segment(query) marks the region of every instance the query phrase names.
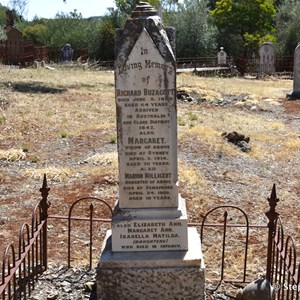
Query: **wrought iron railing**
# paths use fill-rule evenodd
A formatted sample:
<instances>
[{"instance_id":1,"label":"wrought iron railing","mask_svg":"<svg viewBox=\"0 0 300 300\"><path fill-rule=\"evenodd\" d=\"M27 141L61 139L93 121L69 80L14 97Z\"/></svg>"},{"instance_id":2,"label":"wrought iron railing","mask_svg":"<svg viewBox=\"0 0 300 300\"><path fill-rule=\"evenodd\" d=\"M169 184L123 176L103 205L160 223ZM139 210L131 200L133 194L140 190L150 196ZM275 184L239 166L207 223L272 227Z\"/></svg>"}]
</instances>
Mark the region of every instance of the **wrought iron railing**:
<instances>
[{"instance_id":1,"label":"wrought iron railing","mask_svg":"<svg viewBox=\"0 0 300 300\"><path fill-rule=\"evenodd\" d=\"M266 268L266 277L277 290L276 300L298 300L300 287L300 265L297 259L295 243L291 236L284 237L282 222L276 209L277 202L276 189L274 184L271 195L268 199L270 208L266 214L269 220L269 224L255 225L250 224L247 214L241 209L235 206L227 205L214 208L205 214L201 222L194 222L187 225L198 227L201 235L202 243L206 243L206 233L211 236L211 232L206 228L218 229L221 236L221 259L214 265L219 267L217 282L249 282L248 274L249 248L254 234L251 230L261 230L267 235ZM93 222L110 223L113 212L112 207L102 199L91 197L80 198L73 203L69 209L68 215L64 216L58 215L48 215L49 204L48 197L49 189L47 185L46 177L44 177L43 185L40 190L42 197L41 201L35 208L32 214L31 225L25 224L21 227L17 250L13 244L9 244L4 250L0 281L0 299L26 299L33 289L40 275L47 269L48 259L48 244L47 223L49 219L56 220L64 220L68 222L67 236L67 265L71 266L72 249L71 234L74 220L89 222L89 230L87 235L89 240L89 267L92 268ZM239 276L234 278L227 277L226 270L228 263L226 259L226 253L230 252L228 248L228 235L233 229L238 230L240 236L239 240L241 249L240 253L242 258L240 259ZM93 201L105 207L108 212L105 216L95 217L95 210ZM89 204L85 212L88 216L74 216L74 209L81 204ZM218 217L214 217L215 212L222 212ZM209 221L212 216L213 222Z\"/></svg>"}]
</instances>

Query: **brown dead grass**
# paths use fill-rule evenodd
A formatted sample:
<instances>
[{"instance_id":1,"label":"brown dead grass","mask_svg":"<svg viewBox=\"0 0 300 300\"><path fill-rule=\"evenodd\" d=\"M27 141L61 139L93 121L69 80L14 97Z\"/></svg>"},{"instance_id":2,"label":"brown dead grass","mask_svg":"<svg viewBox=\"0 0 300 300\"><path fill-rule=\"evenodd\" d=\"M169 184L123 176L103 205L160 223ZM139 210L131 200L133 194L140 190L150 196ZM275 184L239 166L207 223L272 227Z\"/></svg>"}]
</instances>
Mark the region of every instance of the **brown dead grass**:
<instances>
[{"instance_id":1,"label":"brown dead grass","mask_svg":"<svg viewBox=\"0 0 300 300\"><path fill-rule=\"evenodd\" d=\"M50 213L65 214L71 203L79 197L90 195L106 199L113 207L118 190L117 146L111 143L116 134L113 73L78 69L61 68L56 70L38 69L4 69L0 77L0 243L7 243L9 234L13 235L20 224L29 217L28 210L21 210L25 206L30 209L36 203L43 173L47 174L51 189L49 199L52 203ZM203 78L182 73L178 78L178 88L207 100L199 104L178 103L178 120L179 190L187 201L189 220L198 222L211 207L228 204L240 206L248 213L252 224L267 224L264 214L268 207L266 199L274 182L278 184L280 201L277 207L286 223L287 231L299 238L299 222L296 212L299 208L299 185L300 153L299 127L297 121L300 111L297 107L285 102L285 95L292 87L292 81L276 79L263 80L236 78ZM256 241L250 251L251 279L264 270L259 263L265 258L265 239ZM250 137L251 153L243 153L234 145L227 142L221 137L222 132L238 131ZM50 250L54 259L65 261L65 229L58 233L53 232L57 225L52 219L50 232L57 243L53 243ZM213 270L214 260L221 247L214 244L214 232L210 231L203 248L209 272ZM248 94L247 101L221 107L215 102L226 95L236 96ZM236 262L240 260L238 250L231 246L227 263L232 267L228 274L232 276L239 271ZM78 240L74 245L76 259L85 260L77 245L86 246L86 237L81 235L80 226L76 232ZM106 229L105 225L102 230L97 227L97 238L102 241ZM230 243L241 238L236 232ZM95 262L101 249L95 249ZM219 274L219 268L212 272ZM252 105L258 109L251 110Z\"/></svg>"}]
</instances>

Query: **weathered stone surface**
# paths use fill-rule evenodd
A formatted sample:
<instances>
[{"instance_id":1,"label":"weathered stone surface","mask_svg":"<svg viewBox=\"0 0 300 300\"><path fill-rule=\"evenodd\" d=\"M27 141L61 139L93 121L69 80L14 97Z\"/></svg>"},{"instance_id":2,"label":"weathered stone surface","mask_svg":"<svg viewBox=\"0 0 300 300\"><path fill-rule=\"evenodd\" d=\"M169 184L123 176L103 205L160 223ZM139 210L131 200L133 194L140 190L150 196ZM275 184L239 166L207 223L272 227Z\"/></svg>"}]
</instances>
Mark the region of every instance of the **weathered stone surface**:
<instances>
[{"instance_id":1,"label":"weathered stone surface","mask_svg":"<svg viewBox=\"0 0 300 300\"><path fill-rule=\"evenodd\" d=\"M220 47L220 50L217 55L218 61L218 65L226 65L227 63L227 53L225 52L223 47Z\"/></svg>"},{"instance_id":2,"label":"weathered stone surface","mask_svg":"<svg viewBox=\"0 0 300 300\"><path fill-rule=\"evenodd\" d=\"M33 291L27 299L32 300L61 300L72 299L77 300L84 299L97 300L96 293L95 275L95 270L89 270L86 268L72 268L68 269L67 266L51 266L44 272L36 283Z\"/></svg>"},{"instance_id":3,"label":"weathered stone surface","mask_svg":"<svg viewBox=\"0 0 300 300\"><path fill-rule=\"evenodd\" d=\"M204 288L203 290L204 274L196 267L194 268L147 268L137 269L139 268L126 269L122 268L114 270L113 274L107 274L108 270L102 269L99 275L102 279L98 281L100 283L97 288L99 290L97 300L120 299L137 299L144 300L165 299L163 300L183 299L204 300Z\"/></svg>"},{"instance_id":4,"label":"weathered stone surface","mask_svg":"<svg viewBox=\"0 0 300 300\"><path fill-rule=\"evenodd\" d=\"M171 43L159 17L151 15L150 17L141 19L137 18L132 18L127 21L124 31L118 31L116 46L117 44L115 70L117 118L118 136L119 171L119 208L178 207L177 164L177 132L176 109L176 76L175 59ZM168 35L173 36L171 30Z\"/></svg>"},{"instance_id":5,"label":"weathered stone surface","mask_svg":"<svg viewBox=\"0 0 300 300\"><path fill-rule=\"evenodd\" d=\"M108 236L106 240L106 247L102 253L97 271L97 293L98 299L192 299L204 299L204 284L205 280L204 275L204 264L202 255L200 238L195 228L189 228L189 251L179 251L139 252L112 252L110 244L111 242Z\"/></svg>"},{"instance_id":6,"label":"weathered stone surface","mask_svg":"<svg viewBox=\"0 0 300 300\"><path fill-rule=\"evenodd\" d=\"M238 300L271 300L275 299L275 293L273 288L268 280L262 278L248 284L244 289L239 291L236 298Z\"/></svg>"},{"instance_id":7,"label":"weathered stone surface","mask_svg":"<svg viewBox=\"0 0 300 300\"><path fill-rule=\"evenodd\" d=\"M141 2L132 13L132 18L128 19L124 30L117 30L116 37L115 82L119 167L119 195L118 204L115 208L112 223L112 235L108 232L97 269L97 299L197 299L204 300L204 265L202 255L200 238L195 228L187 229L187 218L185 202L178 194L176 85L175 34L174 30L165 30L153 7L146 3Z\"/></svg>"},{"instance_id":8,"label":"weathered stone surface","mask_svg":"<svg viewBox=\"0 0 300 300\"><path fill-rule=\"evenodd\" d=\"M288 96L291 100L296 99L300 99L300 43L299 43L295 50L294 56L294 60L293 83L293 92L289 94L288 95Z\"/></svg>"},{"instance_id":9,"label":"weathered stone surface","mask_svg":"<svg viewBox=\"0 0 300 300\"><path fill-rule=\"evenodd\" d=\"M179 205L178 208L162 208L158 209L154 208L145 210L137 209L116 209L113 217L112 228L112 251L138 251L187 250L188 245L187 238L187 220L186 207L184 199L180 197Z\"/></svg>"},{"instance_id":10,"label":"weathered stone surface","mask_svg":"<svg viewBox=\"0 0 300 300\"><path fill-rule=\"evenodd\" d=\"M260 73L263 74L271 75L271 74L275 73L275 49L273 45L271 43L267 42L265 43L264 43L259 47L260 65Z\"/></svg>"}]
</instances>

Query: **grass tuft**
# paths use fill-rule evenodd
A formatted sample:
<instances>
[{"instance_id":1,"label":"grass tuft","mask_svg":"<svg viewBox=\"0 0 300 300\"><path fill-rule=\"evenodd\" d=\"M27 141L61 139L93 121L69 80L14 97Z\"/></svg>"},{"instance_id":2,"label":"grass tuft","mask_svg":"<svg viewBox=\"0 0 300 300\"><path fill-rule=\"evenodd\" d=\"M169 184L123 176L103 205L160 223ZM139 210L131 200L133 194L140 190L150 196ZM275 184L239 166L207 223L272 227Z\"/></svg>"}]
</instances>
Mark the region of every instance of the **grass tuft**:
<instances>
[{"instance_id":1,"label":"grass tuft","mask_svg":"<svg viewBox=\"0 0 300 300\"><path fill-rule=\"evenodd\" d=\"M26 156L22 149L9 149L7 150L0 150L0 160L4 160L13 162L14 161L24 160Z\"/></svg>"}]
</instances>

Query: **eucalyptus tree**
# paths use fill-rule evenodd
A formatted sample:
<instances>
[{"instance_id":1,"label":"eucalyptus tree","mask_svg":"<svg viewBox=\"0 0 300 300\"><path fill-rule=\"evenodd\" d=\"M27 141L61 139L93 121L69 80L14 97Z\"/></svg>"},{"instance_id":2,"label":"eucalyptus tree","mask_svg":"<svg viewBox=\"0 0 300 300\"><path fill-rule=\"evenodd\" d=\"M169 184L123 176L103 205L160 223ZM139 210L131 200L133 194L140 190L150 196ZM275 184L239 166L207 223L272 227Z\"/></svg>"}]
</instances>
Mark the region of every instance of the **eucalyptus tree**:
<instances>
[{"instance_id":1,"label":"eucalyptus tree","mask_svg":"<svg viewBox=\"0 0 300 300\"><path fill-rule=\"evenodd\" d=\"M210 12L219 31L219 42L234 55L244 55L242 56L252 55L252 52L256 51L260 43L267 41L272 42L275 40L274 33L275 32L274 23L276 11L273 0L220 0L216 2L215 9Z\"/></svg>"},{"instance_id":2,"label":"eucalyptus tree","mask_svg":"<svg viewBox=\"0 0 300 300\"><path fill-rule=\"evenodd\" d=\"M23 19L25 14L26 14L27 7L29 3L29 0L10 0L8 3L8 8L15 11L19 18L22 19Z\"/></svg>"},{"instance_id":3,"label":"eucalyptus tree","mask_svg":"<svg viewBox=\"0 0 300 300\"><path fill-rule=\"evenodd\" d=\"M212 23L210 19L208 8L206 0L184 0L183 3L179 4L177 10L172 12L168 12L168 14L165 18L168 25L175 27L176 31L177 57L207 56L215 53L216 49L215 37L216 35L216 28Z\"/></svg>"},{"instance_id":4,"label":"eucalyptus tree","mask_svg":"<svg viewBox=\"0 0 300 300\"><path fill-rule=\"evenodd\" d=\"M277 48L279 53L283 55L293 55L294 51L297 45L300 41L300 24L299 20L300 12L300 0L286 0L284 4L279 7L278 12L276 16L276 26Z\"/></svg>"}]
</instances>

